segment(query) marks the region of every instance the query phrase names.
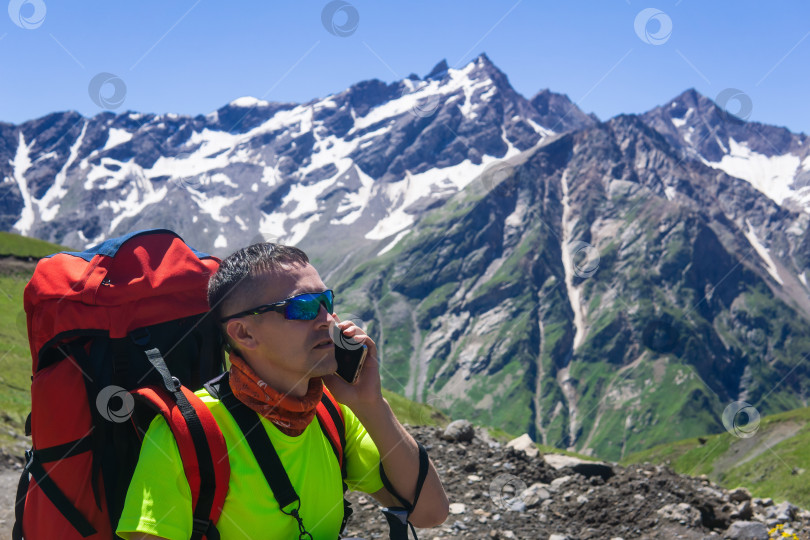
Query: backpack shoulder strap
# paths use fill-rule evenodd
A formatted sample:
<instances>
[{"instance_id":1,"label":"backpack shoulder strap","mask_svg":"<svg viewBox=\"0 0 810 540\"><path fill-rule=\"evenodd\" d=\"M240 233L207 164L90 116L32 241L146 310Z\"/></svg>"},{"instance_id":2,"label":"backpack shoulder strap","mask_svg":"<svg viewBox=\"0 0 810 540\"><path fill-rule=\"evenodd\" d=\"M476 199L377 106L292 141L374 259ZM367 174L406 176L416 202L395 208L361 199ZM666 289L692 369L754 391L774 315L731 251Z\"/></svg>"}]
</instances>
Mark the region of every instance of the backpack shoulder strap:
<instances>
[{"instance_id":1,"label":"backpack shoulder strap","mask_svg":"<svg viewBox=\"0 0 810 540\"><path fill-rule=\"evenodd\" d=\"M176 440L183 464L185 475L188 480L192 496L193 517L194 521L192 539L219 540L219 534L215 527L221 513L227 493L230 475L230 466L224 437L211 412L198 396L182 385L178 391L180 395L172 395L165 389L156 385L135 389L132 393L141 400L146 401L164 417Z\"/></svg>"},{"instance_id":2,"label":"backpack shoulder strap","mask_svg":"<svg viewBox=\"0 0 810 540\"><path fill-rule=\"evenodd\" d=\"M346 445L345 432L345 421L342 412L338 403L328 390L324 388L323 395L319 403L316 408L316 415L322 430L329 441L338 460L341 469L342 477L346 479L346 467L344 457L344 450Z\"/></svg>"},{"instance_id":3,"label":"backpack shoulder strap","mask_svg":"<svg viewBox=\"0 0 810 540\"><path fill-rule=\"evenodd\" d=\"M299 530L299 539L308 538L312 539L312 535L306 530L300 513L301 501L294 488L273 445L271 440L261 423L259 415L236 398L232 392L228 383L228 374L219 379L217 391L219 398L233 417L243 434L271 490L282 513L291 516L296 520Z\"/></svg>"},{"instance_id":4,"label":"backpack shoulder strap","mask_svg":"<svg viewBox=\"0 0 810 540\"><path fill-rule=\"evenodd\" d=\"M346 445L345 430L345 420L339 404L326 387L324 387L322 398L316 408L316 413L321 429L330 443L339 463L343 481L342 485L344 494L344 514L340 530L342 535L353 513L352 505L345 496L348 487L346 483L347 474L346 463L344 453Z\"/></svg>"}]
</instances>

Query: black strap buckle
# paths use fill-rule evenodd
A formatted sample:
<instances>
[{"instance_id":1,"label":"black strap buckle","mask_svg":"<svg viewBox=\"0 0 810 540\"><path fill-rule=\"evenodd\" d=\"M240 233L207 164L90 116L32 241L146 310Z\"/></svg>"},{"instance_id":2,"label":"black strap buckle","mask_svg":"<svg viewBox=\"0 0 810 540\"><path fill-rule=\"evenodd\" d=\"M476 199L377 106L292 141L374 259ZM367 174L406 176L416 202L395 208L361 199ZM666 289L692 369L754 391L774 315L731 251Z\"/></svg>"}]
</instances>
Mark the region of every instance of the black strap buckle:
<instances>
[{"instance_id":1,"label":"black strap buckle","mask_svg":"<svg viewBox=\"0 0 810 540\"><path fill-rule=\"evenodd\" d=\"M396 519L403 525L407 524L409 514L407 510L403 508L399 507L388 507L381 510L386 516L386 517L390 516Z\"/></svg>"},{"instance_id":2,"label":"black strap buckle","mask_svg":"<svg viewBox=\"0 0 810 540\"><path fill-rule=\"evenodd\" d=\"M193 523L192 532L203 536L207 532L211 521L207 520L194 518Z\"/></svg>"},{"instance_id":3,"label":"black strap buckle","mask_svg":"<svg viewBox=\"0 0 810 540\"><path fill-rule=\"evenodd\" d=\"M392 540L408 540L408 528L409 524L408 519L409 513L405 508L399 507L392 507L388 508L383 508L382 511L386 519L389 526L389 538ZM414 536L416 539L415 530L414 532Z\"/></svg>"},{"instance_id":4,"label":"black strap buckle","mask_svg":"<svg viewBox=\"0 0 810 540\"><path fill-rule=\"evenodd\" d=\"M282 507L281 512L289 515L296 519L299 530L299 540L313 540L312 535L306 529L303 523L303 519L301 517L299 513L300 505L301 507L300 499L296 499L297 503L297 507L293 509L288 513Z\"/></svg>"},{"instance_id":5,"label":"black strap buckle","mask_svg":"<svg viewBox=\"0 0 810 540\"><path fill-rule=\"evenodd\" d=\"M26 463L24 467L24 471L29 471L34 462L35 458L35 453L33 449L25 451L25 455Z\"/></svg>"},{"instance_id":6,"label":"black strap buckle","mask_svg":"<svg viewBox=\"0 0 810 540\"><path fill-rule=\"evenodd\" d=\"M151 335L149 329L145 327L141 327L132 331L129 335L132 341L137 345L143 347L148 345L150 341Z\"/></svg>"}]
</instances>

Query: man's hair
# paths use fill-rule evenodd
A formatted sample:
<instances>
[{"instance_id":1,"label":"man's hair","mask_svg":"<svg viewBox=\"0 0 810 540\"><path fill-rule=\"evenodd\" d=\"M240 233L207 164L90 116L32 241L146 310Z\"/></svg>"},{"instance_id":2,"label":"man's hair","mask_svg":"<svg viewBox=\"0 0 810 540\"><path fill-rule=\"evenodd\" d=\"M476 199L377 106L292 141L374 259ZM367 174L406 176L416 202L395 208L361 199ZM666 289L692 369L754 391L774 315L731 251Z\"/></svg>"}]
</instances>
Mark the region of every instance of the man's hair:
<instances>
[{"instance_id":1,"label":"man's hair","mask_svg":"<svg viewBox=\"0 0 810 540\"><path fill-rule=\"evenodd\" d=\"M215 274L210 278L207 291L209 307L216 321L231 313L223 313L223 306L236 306L242 309L249 309L254 306L241 305L243 299L248 299L252 297L253 287L260 277L268 272L282 270L285 265L305 265L309 263L309 258L303 251L295 247L282 245L266 242L251 245L238 250L223 260Z\"/></svg>"}]
</instances>

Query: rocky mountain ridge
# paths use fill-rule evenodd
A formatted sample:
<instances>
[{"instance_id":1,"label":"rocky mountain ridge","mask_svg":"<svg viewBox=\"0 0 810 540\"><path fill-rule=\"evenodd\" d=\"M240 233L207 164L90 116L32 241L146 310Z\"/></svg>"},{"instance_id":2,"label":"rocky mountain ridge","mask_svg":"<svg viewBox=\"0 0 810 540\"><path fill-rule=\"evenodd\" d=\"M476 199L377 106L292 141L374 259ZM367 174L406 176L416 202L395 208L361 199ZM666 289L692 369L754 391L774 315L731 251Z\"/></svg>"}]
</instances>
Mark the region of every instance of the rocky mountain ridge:
<instances>
[{"instance_id":1,"label":"rocky mountain ridge","mask_svg":"<svg viewBox=\"0 0 810 540\"><path fill-rule=\"evenodd\" d=\"M386 384L409 395L515 433L526 431L545 444L593 452L613 459L657 443L722 430L721 412L734 401L749 401L764 414L806 405L808 382L804 358L808 350L808 291L803 281L807 214L778 205L750 184L684 155L638 116L623 115L591 127L549 137L532 149L502 162L417 225L390 252L361 265L339 285L354 301L349 307L383 339Z\"/></svg>"},{"instance_id":2,"label":"rocky mountain ridge","mask_svg":"<svg viewBox=\"0 0 810 540\"><path fill-rule=\"evenodd\" d=\"M362 245L375 245L401 231L463 187L494 160L529 148L550 133L596 123L563 96L544 90L528 101L513 90L505 75L484 54L460 70L446 68L441 62L425 78L412 77L389 84L377 80L363 81L342 92L304 104L274 103L243 97L210 114L192 118L173 114L105 113L87 119L73 112L57 113L16 126L0 124L0 209L2 228L81 248L127 231L158 226L174 228L196 247L223 254L258 237L272 237L326 252L323 236L356 238ZM340 262L336 254L323 253L326 267Z\"/></svg>"}]
</instances>

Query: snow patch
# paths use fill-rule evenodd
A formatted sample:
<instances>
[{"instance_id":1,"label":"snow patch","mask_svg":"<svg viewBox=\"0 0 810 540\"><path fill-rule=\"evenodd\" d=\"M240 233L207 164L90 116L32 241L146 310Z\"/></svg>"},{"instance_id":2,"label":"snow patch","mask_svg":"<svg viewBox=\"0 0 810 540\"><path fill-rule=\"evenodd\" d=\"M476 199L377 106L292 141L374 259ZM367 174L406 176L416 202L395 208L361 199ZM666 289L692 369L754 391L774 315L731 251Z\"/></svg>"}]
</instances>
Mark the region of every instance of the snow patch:
<instances>
[{"instance_id":1,"label":"snow patch","mask_svg":"<svg viewBox=\"0 0 810 540\"><path fill-rule=\"evenodd\" d=\"M525 121L530 124L535 131L543 137L549 136L554 134L555 132L542 126L538 124L534 121L526 117Z\"/></svg>"},{"instance_id":2,"label":"snow patch","mask_svg":"<svg viewBox=\"0 0 810 540\"><path fill-rule=\"evenodd\" d=\"M240 187L230 179L226 174L222 173L216 173L210 176L210 181L214 183L220 183L224 184L229 187L237 189Z\"/></svg>"},{"instance_id":3,"label":"snow patch","mask_svg":"<svg viewBox=\"0 0 810 540\"><path fill-rule=\"evenodd\" d=\"M374 184L373 180L369 175L365 174L359 166L354 166L353 169L358 176L361 183L360 189L356 192L352 193L348 193L344 196L336 210L337 215L347 211L348 213L340 218L330 220L330 225L348 225L353 223L359 219L370 201Z\"/></svg>"},{"instance_id":4,"label":"snow patch","mask_svg":"<svg viewBox=\"0 0 810 540\"><path fill-rule=\"evenodd\" d=\"M110 128L108 133L108 137L104 147L101 149L104 151L124 143L132 139L133 134L125 130L117 128Z\"/></svg>"},{"instance_id":5,"label":"snow patch","mask_svg":"<svg viewBox=\"0 0 810 540\"><path fill-rule=\"evenodd\" d=\"M800 163L799 157L792 154L768 156L751 151L745 143L738 143L733 139L729 139L730 151L718 162L703 162L712 167L721 170L732 176L746 180L761 192L778 204L782 204L784 200L794 194L794 190L790 188Z\"/></svg>"},{"instance_id":6,"label":"snow patch","mask_svg":"<svg viewBox=\"0 0 810 540\"><path fill-rule=\"evenodd\" d=\"M219 234L221 235L218 235L214 242L214 248L226 248L228 247L228 243L226 238L223 234Z\"/></svg>"},{"instance_id":7,"label":"snow patch","mask_svg":"<svg viewBox=\"0 0 810 540\"><path fill-rule=\"evenodd\" d=\"M687 131L683 136L684 140L688 145L692 145L692 137L695 130L694 126L690 126Z\"/></svg>"},{"instance_id":8,"label":"snow patch","mask_svg":"<svg viewBox=\"0 0 810 540\"><path fill-rule=\"evenodd\" d=\"M570 245L572 241L571 234L578 219L571 217L571 212L567 176L568 170L564 170L561 180L563 195L562 201L563 209L561 250L565 276L565 282L569 300L574 316L575 333L573 343L573 349L575 350L583 343L585 336L585 328L583 308L581 301L581 290L573 285L574 273L574 263Z\"/></svg>"},{"instance_id":9,"label":"snow patch","mask_svg":"<svg viewBox=\"0 0 810 540\"><path fill-rule=\"evenodd\" d=\"M245 96L236 99L230 102L229 105L236 107L250 108L255 107L262 107L267 106L271 103L254 97L249 96Z\"/></svg>"},{"instance_id":10,"label":"snow patch","mask_svg":"<svg viewBox=\"0 0 810 540\"><path fill-rule=\"evenodd\" d=\"M377 256L383 255L385 253L391 250L404 236L410 232L410 230L403 230L390 242L382 249L377 253Z\"/></svg>"},{"instance_id":11,"label":"snow patch","mask_svg":"<svg viewBox=\"0 0 810 540\"><path fill-rule=\"evenodd\" d=\"M765 246L760 242L749 220L746 218L745 222L748 228L748 230L744 233L749 242L757 252L765 263L768 272L780 285L784 285L782 279L779 277L776 265Z\"/></svg>"},{"instance_id":12,"label":"snow patch","mask_svg":"<svg viewBox=\"0 0 810 540\"><path fill-rule=\"evenodd\" d=\"M314 214L302 222L298 222L294 224L291 231L290 230L291 238L286 243L294 246L301 241L305 237L311 226L313 224L319 220L320 216L319 214Z\"/></svg>"},{"instance_id":13,"label":"snow patch","mask_svg":"<svg viewBox=\"0 0 810 540\"><path fill-rule=\"evenodd\" d=\"M686 112L682 118L669 117L672 123L676 128L683 127L687 122L689 117L694 113L694 109L690 107ZM675 104L673 102L673 107Z\"/></svg>"},{"instance_id":14,"label":"snow patch","mask_svg":"<svg viewBox=\"0 0 810 540\"><path fill-rule=\"evenodd\" d=\"M424 108L431 108L435 105L449 104L451 98L460 91L464 94L465 101L460 110L467 118L474 118L472 97L477 89L492 86L490 78L486 78L476 81L469 78L476 66L473 62L459 70L453 69L448 70L449 77L440 80L414 81L407 79L402 81L407 88L406 92L401 96L372 109L363 117L355 120L355 124L349 135L387 119L398 116L412 111L420 105ZM485 99L492 96L485 93L481 98Z\"/></svg>"},{"instance_id":15,"label":"snow patch","mask_svg":"<svg viewBox=\"0 0 810 540\"><path fill-rule=\"evenodd\" d=\"M10 163L13 167L13 176L17 183L23 200L23 206L20 219L14 224L13 228L19 231L23 236L28 233L34 222L34 211L32 202L32 198L28 190L26 180L24 176L25 172L29 169L32 163L30 159L30 151L35 141L33 139L30 145L26 145L22 132L20 130L18 141L18 147L14 158Z\"/></svg>"},{"instance_id":16,"label":"snow patch","mask_svg":"<svg viewBox=\"0 0 810 540\"><path fill-rule=\"evenodd\" d=\"M280 242L287 235L284 225L285 215L282 213L275 212L271 214L266 214L261 218L259 228L260 233L265 237L269 236L279 239L276 241Z\"/></svg>"},{"instance_id":17,"label":"snow patch","mask_svg":"<svg viewBox=\"0 0 810 540\"><path fill-rule=\"evenodd\" d=\"M673 125L677 128L679 128L685 125L687 121L685 117L683 118L679 118L671 117L671 121Z\"/></svg>"},{"instance_id":18,"label":"snow patch","mask_svg":"<svg viewBox=\"0 0 810 540\"><path fill-rule=\"evenodd\" d=\"M54 182L42 198L37 204L42 221L50 221L54 219L60 207L59 201L51 207L51 204L62 199L67 193L67 189L64 187L68 171L76 160L86 132L88 122L84 122L81 132L77 139L71 147L69 152L69 156L61 170L55 175Z\"/></svg>"},{"instance_id":19,"label":"snow patch","mask_svg":"<svg viewBox=\"0 0 810 540\"><path fill-rule=\"evenodd\" d=\"M142 212L145 207L162 202L165 198L168 189L164 186L158 190L154 190L151 185L141 174L131 180L131 188L125 199L120 201L105 200L99 205L99 209L109 207L115 215L110 224L109 229L109 234L112 235L118 226L124 219L136 216Z\"/></svg>"},{"instance_id":20,"label":"snow patch","mask_svg":"<svg viewBox=\"0 0 810 540\"><path fill-rule=\"evenodd\" d=\"M229 217L222 214L223 211L234 202L242 198L242 193L233 197L219 196L208 197L203 193L191 188L187 189L191 195L192 200L197 204L201 211L211 216L216 221L220 223L226 223L230 221Z\"/></svg>"},{"instance_id":21,"label":"snow patch","mask_svg":"<svg viewBox=\"0 0 810 540\"><path fill-rule=\"evenodd\" d=\"M407 173L405 179L401 182L388 186L392 210L376 224L374 228L366 234L364 238L374 240L383 239L393 235L413 224L414 218L412 214L408 214L405 210L409 205L423 197L436 196L436 191L443 192L450 192L459 191L478 177L491 163L506 160L518 154L519 150L510 144L508 153L498 159L492 156L483 156L481 164L476 165L468 159L454 166L443 168L436 168L417 174Z\"/></svg>"}]
</instances>

